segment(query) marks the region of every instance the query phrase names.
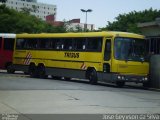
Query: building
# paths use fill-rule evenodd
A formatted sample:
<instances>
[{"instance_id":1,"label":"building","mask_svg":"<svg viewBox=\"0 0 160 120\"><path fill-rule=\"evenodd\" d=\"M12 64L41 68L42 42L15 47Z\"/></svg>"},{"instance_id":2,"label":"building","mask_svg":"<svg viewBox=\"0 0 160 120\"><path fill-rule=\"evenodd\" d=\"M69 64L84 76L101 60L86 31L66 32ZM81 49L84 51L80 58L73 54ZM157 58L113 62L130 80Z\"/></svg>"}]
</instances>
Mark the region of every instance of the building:
<instances>
[{"instance_id":1,"label":"building","mask_svg":"<svg viewBox=\"0 0 160 120\"><path fill-rule=\"evenodd\" d=\"M83 30L87 28L89 30L94 30L95 29L95 25L93 24L87 24L87 27L85 23L81 23L79 17L78 19L74 19L67 21L63 22L65 21L57 21L55 20L55 16L53 15L49 15L46 17L46 21L54 26L63 26L65 24L67 28L69 31L72 30L76 31L78 29L82 29Z\"/></svg>"},{"instance_id":2,"label":"building","mask_svg":"<svg viewBox=\"0 0 160 120\"><path fill-rule=\"evenodd\" d=\"M147 36L160 36L160 18L156 18L155 21L147 22L143 23L139 23L138 26L141 30L142 33Z\"/></svg>"},{"instance_id":3,"label":"building","mask_svg":"<svg viewBox=\"0 0 160 120\"><path fill-rule=\"evenodd\" d=\"M139 23L138 26L140 29L143 35L144 35L148 38L149 44L148 42L149 46L149 52L153 54L160 54L160 18L156 18L155 21L147 22L143 23Z\"/></svg>"},{"instance_id":4,"label":"building","mask_svg":"<svg viewBox=\"0 0 160 120\"><path fill-rule=\"evenodd\" d=\"M88 24L82 23L81 24L80 19L73 19L69 21L68 22L67 29L70 30L77 30L77 28L81 28L83 30L87 29L92 31L92 30L96 29L95 28L94 24Z\"/></svg>"},{"instance_id":5,"label":"building","mask_svg":"<svg viewBox=\"0 0 160 120\"><path fill-rule=\"evenodd\" d=\"M148 50L151 54L149 55L151 55L150 60L150 75L149 73L150 79L150 85L151 87L160 89L160 18L156 18L155 21L147 22L143 23L139 23L138 26L141 30L142 34L144 34L148 39Z\"/></svg>"},{"instance_id":6,"label":"building","mask_svg":"<svg viewBox=\"0 0 160 120\"><path fill-rule=\"evenodd\" d=\"M12 8L10 9L14 9L18 11L22 11L22 9L26 9L25 8L29 10L30 12L30 14L35 15L37 17L43 19L41 20L46 20L46 16L51 15L52 15L56 16L57 10L57 9L56 5L51 5L42 3L38 3L37 0L7 0L7 2L5 3L7 7Z\"/></svg>"}]
</instances>

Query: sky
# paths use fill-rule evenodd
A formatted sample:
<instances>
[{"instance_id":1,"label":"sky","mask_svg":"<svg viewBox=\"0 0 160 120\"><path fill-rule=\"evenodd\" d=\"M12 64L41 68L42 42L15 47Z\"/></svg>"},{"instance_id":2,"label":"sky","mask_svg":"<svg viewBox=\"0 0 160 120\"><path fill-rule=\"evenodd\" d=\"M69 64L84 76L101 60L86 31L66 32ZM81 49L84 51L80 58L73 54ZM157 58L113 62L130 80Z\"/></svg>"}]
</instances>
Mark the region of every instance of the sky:
<instances>
[{"instance_id":1,"label":"sky","mask_svg":"<svg viewBox=\"0 0 160 120\"><path fill-rule=\"evenodd\" d=\"M113 22L118 15L121 14L126 14L132 11L140 11L151 8L160 10L160 0L36 0L39 2L48 4L52 4L57 6L57 14L56 19L57 21L61 21L65 20L67 21L72 19L79 18L81 19L81 23L85 23L85 13L81 12L80 8L81 9L85 9L85 10L90 9L94 10L88 14L87 19L87 23L90 24L95 24L96 29L97 28L104 27L107 25L107 21Z\"/></svg>"}]
</instances>

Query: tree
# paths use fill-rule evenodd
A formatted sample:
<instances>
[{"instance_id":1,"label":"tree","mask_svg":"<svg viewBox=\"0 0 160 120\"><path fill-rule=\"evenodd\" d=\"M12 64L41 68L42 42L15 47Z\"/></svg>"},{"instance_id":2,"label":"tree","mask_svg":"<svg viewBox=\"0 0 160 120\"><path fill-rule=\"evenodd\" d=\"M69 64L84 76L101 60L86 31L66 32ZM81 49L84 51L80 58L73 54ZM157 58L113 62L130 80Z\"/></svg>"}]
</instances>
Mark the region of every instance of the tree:
<instances>
[{"instance_id":1,"label":"tree","mask_svg":"<svg viewBox=\"0 0 160 120\"><path fill-rule=\"evenodd\" d=\"M6 0L0 0L0 2L5 3L8 1Z\"/></svg>"},{"instance_id":2,"label":"tree","mask_svg":"<svg viewBox=\"0 0 160 120\"><path fill-rule=\"evenodd\" d=\"M118 15L115 19L116 19L116 21L110 22L108 20L108 25L107 23L106 27L102 28L99 29L101 30L105 30L120 31L129 32L140 33L140 29L137 27L137 23L148 22L153 21L158 17L160 17L160 10L153 10L151 7L149 10L139 11L140 12L134 11L133 11L127 14L122 14Z\"/></svg>"},{"instance_id":3,"label":"tree","mask_svg":"<svg viewBox=\"0 0 160 120\"><path fill-rule=\"evenodd\" d=\"M78 24L79 25L72 26L72 23L69 21L64 20L63 23L64 21L64 28L65 28L67 32L82 32L83 31L82 27Z\"/></svg>"},{"instance_id":4,"label":"tree","mask_svg":"<svg viewBox=\"0 0 160 120\"><path fill-rule=\"evenodd\" d=\"M5 5L0 5L0 33L51 33L62 32L66 32L66 31L65 27L56 27L49 24L34 16L29 14L30 13L24 12L18 12L12 9L7 8Z\"/></svg>"},{"instance_id":5,"label":"tree","mask_svg":"<svg viewBox=\"0 0 160 120\"><path fill-rule=\"evenodd\" d=\"M76 32L82 32L83 30L83 28L79 25L77 25L76 28Z\"/></svg>"},{"instance_id":6,"label":"tree","mask_svg":"<svg viewBox=\"0 0 160 120\"><path fill-rule=\"evenodd\" d=\"M32 5L32 12L34 12L38 11L38 7L36 5Z\"/></svg>"},{"instance_id":7,"label":"tree","mask_svg":"<svg viewBox=\"0 0 160 120\"><path fill-rule=\"evenodd\" d=\"M38 10L37 6L33 5L32 6L31 8L25 7L21 8L21 12L29 14L32 12L34 12L38 11Z\"/></svg>"},{"instance_id":8,"label":"tree","mask_svg":"<svg viewBox=\"0 0 160 120\"><path fill-rule=\"evenodd\" d=\"M30 8L25 7L21 8L22 11L20 12L30 14L30 12L34 11Z\"/></svg>"}]
</instances>

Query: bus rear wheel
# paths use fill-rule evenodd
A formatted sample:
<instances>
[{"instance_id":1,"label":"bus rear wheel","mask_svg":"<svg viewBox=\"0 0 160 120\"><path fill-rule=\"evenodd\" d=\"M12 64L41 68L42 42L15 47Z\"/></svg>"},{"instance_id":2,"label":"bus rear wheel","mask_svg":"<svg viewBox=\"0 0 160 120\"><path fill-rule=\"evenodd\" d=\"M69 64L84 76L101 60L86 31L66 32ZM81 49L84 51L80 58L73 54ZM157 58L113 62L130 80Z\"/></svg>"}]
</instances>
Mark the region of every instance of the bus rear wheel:
<instances>
[{"instance_id":1,"label":"bus rear wheel","mask_svg":"<svg viewBox=\"0 0 160 120\"><path fill-rule=\"evenodd\" d=\"M33 64L32 63L29 67L29 71L28 69L30 77L32 78L36 78L37 76L37 70L35 65Z\"/></svg>"},{"instance_id":2,"label":"bus rear wheel","mask_svg":"<svg viewBox=\"0 0 160 120\"><path fill-rule=\"evenodd\" d=\"M38 65L37 71L38 69L38 74L39 78L46 79L44 78L48 78L47 77L45 69L45 66L43 65Z\"/></svg>"},{"instance_id":3,"label":"bus rear wheel","mask_svg":"<svg viewBox=\"0 0 160 120\"><path fill-rule=\"evenodd\" d=\"M7 65L7 73L9 73L13 74L15 71L14 67L12 63L11 63Z\"/></svg>"},{"instance_id":4,"label":"bus rear wheel","mask_svg":"<svg viewBox=\"0 0 160 120\"><path fill-rule=\"evenodd\" d=\"M87 70L87 78L89 79L89 83L94 85L97 84L97 79L98 81L97 74L96 70L92 68L92 69Z\"/></svg>"}]
</instances>

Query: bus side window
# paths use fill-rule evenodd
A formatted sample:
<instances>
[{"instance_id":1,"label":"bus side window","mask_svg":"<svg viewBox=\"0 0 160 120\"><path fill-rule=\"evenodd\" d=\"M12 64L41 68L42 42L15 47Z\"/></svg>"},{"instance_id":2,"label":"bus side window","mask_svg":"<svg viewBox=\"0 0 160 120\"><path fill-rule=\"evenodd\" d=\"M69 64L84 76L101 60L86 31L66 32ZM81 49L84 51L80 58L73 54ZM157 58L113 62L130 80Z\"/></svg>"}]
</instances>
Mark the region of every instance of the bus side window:
<instances>
[{"instance_id":1,"label":"bus side window","mask_svg":"<svg viewBox=\"0 0 160 120\"><path fill-rule=\"evenodd\" d=\"M37 44L38 48L46 50L48 49L52 49L53 47L51 39L43 38L37 38L39 39L34 39L34 43L32 44Z\"/></svg>"},{"instance_id":2,"label":"bus side window","mask_svg":"<svg viewBox=\"0 0 160 120\"><path fill-rule=\"evenodd\" d=\"M87 51L93 51L97 52L101 51L102 45L102 38L96 38L98 37L94 38L87 38Z\"/></svg>"},{"instance_id":3,"label":"bus side window","mask_svg":"<svg viewBox=\"0 0 160 120\"><path fill-rule=\"evenodd\" d=\"M75 50L76 48L76 38L72 38L72 50Z\"/></svg>"},{"instance_id":4,"label":"bus side window","mask_svg":"<svg viewBox=\"0 0 160 120\"><path fill-rule=\"evenodd\" d=\"M32 49L37 49L38 47L38 39L35 38L30 40L32 40L31 44L32 42Z\"/></svg>"},{"instance_id":5,"label":"bus side window","mask_svg":"<svg viewBox=\"0 0 160 120\"><path fill-rule=\"evenodd\" d=\"M108 39L107 38L105 46L104 59L105 60L107 61L110 60L111 56L111 41L112 40Z\"/></svg>"},{"instance_id":6,"label":"bus side window","mask_svg":"<svg viewBox=\"0 0 160 120\"><path fill-rule=\"evenodd\" d=\"M14 48L14 40L16 39L12 38L5 38L4 41L4 49L7 50L13 50Z\"/></svg>"},{"instance_id":7,"label":"bus side window","mask_svg":"<svg viewBox=\"0 0 160 120\"><path fill-rule=\"evenodd\" d=\"M64 39L60 38L61 39L57 39L56 48L56 49L61 50L65 49L64 48Z\"/></svg>"},{"instance_id":8,"label":"bus side window","mask_svg":"<svg viewBox=\"0 0 160 120\"><path fill-rule=\"evenodd\" d=\"M76 47L75 47L77 51L85 51L86 47L86 39L84 38L75 38L75 41Z\"/></svg>"},{"instance_id":9,"label":"bus side window","mask_svg":"<svg viewBox=\"0 0 160 120\"><path fill-rule=\"evenodd\" d=\"M16 42L16 49L24 49L25 41L24 39L17 39Z\"/></svg>"},{"instance_id":10,"label":"bus side window","mask_svg":"<svg viewBox=\"0 0 160 120\"><path fill-rule=\"evenodd\" d=\"M46 49L46 45L47 41L46 43L47 40L44 38L39 38L39 48L42 49Z\"/></svg>"},{"instance_id":11,"label":"bus side window","mask_svg":"<svg viewBox=\"0 0 160 120\"><path fill-rule=\"evenodd\" d=\"M35 39L28 38L26 39L25 40L24 48L31 49L36 49L38 44L37 41L37 39L33 38ZM23 47L22 48L23 50Z\"/></svg>"},{"instance_id":12,"label":"bus side window","mask_svg":"<svg viewBox=\"0 0 160 120\"><path fill-rule=\"evenodd\" d=\"M72 50L73 48L73 44L72 46L73 42L73 39L71 38L67 38L65 39L64 40L64 49L67 50Z\"/></svg>"},{"instance_id":13,"label":"bus side window","mask_svg":"<svg viewBox=\"0 0 160 120\"><path fill-rule=\"evenodd\" d=\"M54 42L50 40L52 39L46 39L45 42L45 49L52 49L53 47L52 43Z\"/></svg>"},{"instance_id":14,"label":"bus side window","mask_svg":"<svg viewBox=\"0 0 160 120\"><path fill-rule=\"evenodd\" d=\"M52 49L56 50L57 48L57 44L58 40L56 38L52 38L51 40L52 44Z\"/></svg>"},{"instance_id":15,"label":"bus side window","mask_svg":"<svg viewBox=\"0 0 160 120\"><path fill-rule=\"evenodd\" d=\"M2 46L2 37L0 37L0 50Z\"/></svg>"}]
</instances>

